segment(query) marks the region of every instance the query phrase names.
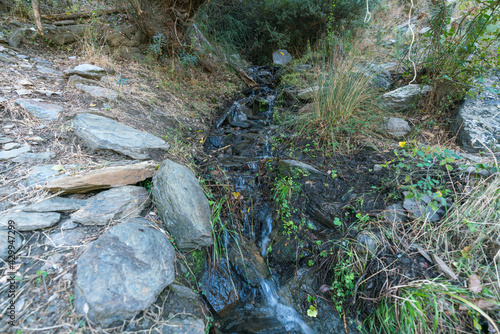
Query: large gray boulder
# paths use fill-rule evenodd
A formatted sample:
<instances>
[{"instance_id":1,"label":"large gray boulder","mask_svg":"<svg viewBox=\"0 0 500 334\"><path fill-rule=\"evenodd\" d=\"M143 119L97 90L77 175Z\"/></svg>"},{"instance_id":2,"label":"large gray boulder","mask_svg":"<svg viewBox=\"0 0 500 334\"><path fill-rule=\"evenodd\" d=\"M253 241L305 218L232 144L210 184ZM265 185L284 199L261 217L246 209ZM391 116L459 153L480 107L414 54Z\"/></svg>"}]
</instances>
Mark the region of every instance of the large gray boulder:
<instances>
[{"instance_id":1,"label":"large gray boulder","mask_svg":"<svg viewBox=\"0 0 500 334\"><path fill-rule=\"evenodd\" d=\"M419 101L420 97L424 94L429 92L432 90L432 86L425 85L409 84L409 85L401 87L395 90L383 94L381 98L382 102L390 111L394 111L398 112L408 110L415 107Z\"/></svg>"},{"instance_id":2,"label":"large gray boulder","mask_svg":"<svg viewBox=\"0 0 500 334\"><path fill-rule=\"evenodd\" d=\"M137 186L122 186L124 187L115 188L102 192L88 199L83 207L71 215L72 221L85 225L106 225L112 220L118 220L125 217L138 217L143 210L148 206L150 202L149 195L145 188Z\"/></svg>"},{"instance_id":3,"label":"large gray boulder","mask_svg":"<svg viewBox=\"0 0 500 334\"><path fill-rule=\"evenodd\" d=\"M165 235L158 231L148 226L149 221L138 219L131 222L122 223L112 227L83 253L77 261L77 277L75 285L75 307L77 312L87 316L89 320L106 327L119 322L133 318L136 314L148 308L165 288L173 282L175 274L174 264L175 252L173 247Z\"/></svg>"},{"instance_id":4,"label":"large gray boulder","mask_svg":"<svg viewBox=\"0 0 500 334\"><path fill-rule=\"evenodd\" d=\"M500 71L497 72L486 79L481 84L483 91L475 98L466 98L454 116L452 126L453 131L457 134L457 140L460 146L466 151L473 153L482 150L487 150L483 145L499 153L500 149Z\"/></svg>"},{"instance_id":5,"label":"large gray boulder","mask_svg":"<svg viewBox=\"0 0 500 334\"><path fill-rule=\"evenodd\" d=\"M168 150L169 146L165 141L151 134L140 131L106 117L85 113L76 115L74 122L75 134L92 149L97 150L107 150L117 152L135 159L144 160L149 159L153 152Z\"/></svg>"},{"instance_id":6,"label":"large gray boulder","mask_svg":"<svg viewBox=\"0 0 500 334\"><path fill-rule=\"evenodd\" d=\"M186 167L169 160L165 160L161 165L153 179L152 195L159 214L167 229L174 238L177 246L182 250L187 250L196 248L200 246L209 246L213 244L213 239L211 231L211 210L208 201L193 172Z\"/></svg>"}]
</instances>

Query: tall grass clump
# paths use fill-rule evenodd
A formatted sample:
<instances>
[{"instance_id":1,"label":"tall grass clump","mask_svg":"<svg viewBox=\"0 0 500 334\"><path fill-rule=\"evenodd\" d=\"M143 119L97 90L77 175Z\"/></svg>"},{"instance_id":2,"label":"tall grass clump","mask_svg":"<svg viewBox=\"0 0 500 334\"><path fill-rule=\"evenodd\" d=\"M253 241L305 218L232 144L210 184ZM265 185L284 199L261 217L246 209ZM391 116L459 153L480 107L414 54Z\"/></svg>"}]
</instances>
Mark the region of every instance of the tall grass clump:
<instances>
[{"instance_id":1,"label":"tall grass clump","mask_svg":"<svg viewBox=\"0 0 500 334\"><path fill-rule=\"evenodd\" d=\"M314 80L311 84L312 94L312 112L296 119L303 130L309 131L314 130L323 140L335 142L341 137L349 137L358 133L372 130L379 108L376 102L376 91L371 87L372 77L366 74L353 58L346 56L336 56L320 66Z\"/></svg>"}]
</instances>

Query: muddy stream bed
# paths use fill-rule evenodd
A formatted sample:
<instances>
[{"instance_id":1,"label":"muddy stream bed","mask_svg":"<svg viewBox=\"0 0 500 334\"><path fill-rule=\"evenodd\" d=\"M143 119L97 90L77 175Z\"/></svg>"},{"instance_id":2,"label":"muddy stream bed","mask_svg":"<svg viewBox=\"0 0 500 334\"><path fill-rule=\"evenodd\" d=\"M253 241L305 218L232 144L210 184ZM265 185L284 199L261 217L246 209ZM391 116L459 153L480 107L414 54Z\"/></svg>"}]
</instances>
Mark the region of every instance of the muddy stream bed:
<instances>
[{"instance_id":1,"label":"muddy stream bed","mask_svg":"<svg viewBox=\"0 0 500 334\"><path fill-rule=\"evenodd\" d=\"M291 133L285 133L272 122L278 98L277 86L279 75L277 67L252 67L248 73L259 85L242 92L243 97L230 102L215 121L205 145L205 151L211 158L201 166L207 185L214 195L213 203L216 207L214 253L201 281L201 289L215 316L213 333L357 333L360 321L354 321L353 314L373 311L371 303L351 303L352 296L343 297L346 316L340 316L335 307L337 289L330 289L334 281L340 278L335 271L344 251L354 242L371 246L370 236L378 231L361 231L354 227L363 217L378 216L390 203L389 189L385 186L391 176L387 168L373 172L374 165L386 163L390 155L371 151L363 151L351 156L318 154L314 148L319 145L318 138L307 137L294 144ZM377 261L380 266L385 261L392 264L396 273L403 268L407 277L428 277L421 258L404 256L384 251L385 260ZM376 297L386 279L373 274L363 285L363 294L368 297ZM368 264L366 273L378 271L377 265Z\"/></svg>"}]
</instances>

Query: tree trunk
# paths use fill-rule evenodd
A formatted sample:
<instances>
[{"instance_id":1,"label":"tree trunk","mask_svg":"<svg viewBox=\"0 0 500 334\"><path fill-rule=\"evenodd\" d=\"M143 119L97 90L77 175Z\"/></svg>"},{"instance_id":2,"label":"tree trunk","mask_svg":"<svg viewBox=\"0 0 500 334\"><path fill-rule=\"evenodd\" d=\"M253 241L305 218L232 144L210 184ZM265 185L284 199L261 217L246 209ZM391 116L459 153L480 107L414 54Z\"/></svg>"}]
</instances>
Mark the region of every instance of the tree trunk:
<instances>
[{"instance_id":1,"label":"tree trunk","mask_svg":"<svg viewBox=\"0 0 500 334\"><path fill-rule=\"evenodd\" d=\"M35 23L38 34L40 34L41 36L45 35L43 33L43 29L41 19L39 7L39 0L32 0L32 6L34 14L35 19Z\"/></svg>"}]
</instances>

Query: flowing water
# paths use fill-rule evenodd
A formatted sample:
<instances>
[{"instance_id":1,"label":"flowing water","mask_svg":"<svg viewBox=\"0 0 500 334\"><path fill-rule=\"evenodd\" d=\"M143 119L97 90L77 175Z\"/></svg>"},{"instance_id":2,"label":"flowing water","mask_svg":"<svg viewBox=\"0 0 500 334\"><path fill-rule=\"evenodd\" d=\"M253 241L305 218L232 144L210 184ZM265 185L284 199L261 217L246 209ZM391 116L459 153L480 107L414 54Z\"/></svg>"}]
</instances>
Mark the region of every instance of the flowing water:
<instances>
[{"instance_id":1,"label":"flowing water","mask_svg":"<svg viewBox=\"0 0 500 334\"><path fill-rule=\"evenodd\" d=\"M243 204L241 210L244 214L240 220L242 224L242 235L223 233L224 248L234 250L228 258L232 264L222 266L206 277L204 284L209 291L206 298L219 316L215 324L219 333L232 334L278 334L283 333L312 334L321 331L322 325L311 328L307 322L312 320L303 317L297 310L288 286L285 290L277 283L280 277L271 275L273 268L267 268L266 259L273 229L277 227L273 219L275 215L274 206L262 192L262 187L257 176L265 160L274 157L270 139L275 129L272 123L276 94L275 87L277 69L272 67L254 67L249 70L250 75L260 86L246 90L246 97L232 103L215 123L208 139L206 149L208 154L215 154L215 158L227 178L224 183L229 183L236 192L241 193ZM220 299L226 298L228 289L234 291L234 296L227 298L227 304L220 306ZM241 248L251 249L246 253L242 252Z\"/></svg>"}]
</instances>

